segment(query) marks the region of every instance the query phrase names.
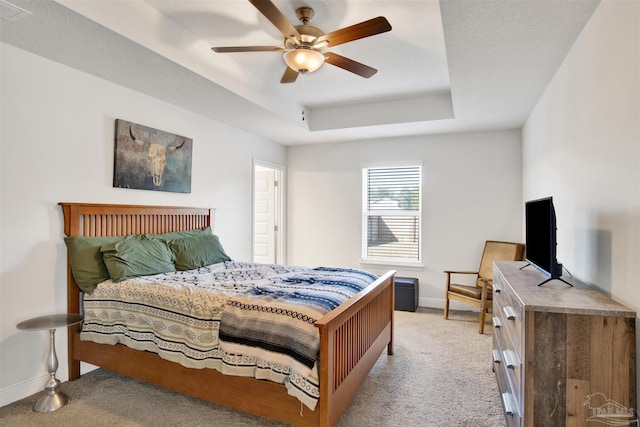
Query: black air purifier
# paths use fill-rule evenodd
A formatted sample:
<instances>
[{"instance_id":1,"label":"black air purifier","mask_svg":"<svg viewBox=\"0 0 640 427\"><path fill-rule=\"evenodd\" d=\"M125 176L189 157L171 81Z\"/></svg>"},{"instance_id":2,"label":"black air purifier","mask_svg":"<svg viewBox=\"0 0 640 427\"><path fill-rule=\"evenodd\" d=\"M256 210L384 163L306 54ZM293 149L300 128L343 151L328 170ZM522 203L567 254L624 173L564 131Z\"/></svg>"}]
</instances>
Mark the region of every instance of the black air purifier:
<instances>
[{"instance_id":1,"label":"black air purifier","mask_svg":"<svg viewBox=\"0 0 640 427\"><path fill-rule=\"evenodd\" d=\"M418 306L419 292L419 283L417 278L399 277L395 277L395 310L415 312Z\"/></svg>"}]
</instances>

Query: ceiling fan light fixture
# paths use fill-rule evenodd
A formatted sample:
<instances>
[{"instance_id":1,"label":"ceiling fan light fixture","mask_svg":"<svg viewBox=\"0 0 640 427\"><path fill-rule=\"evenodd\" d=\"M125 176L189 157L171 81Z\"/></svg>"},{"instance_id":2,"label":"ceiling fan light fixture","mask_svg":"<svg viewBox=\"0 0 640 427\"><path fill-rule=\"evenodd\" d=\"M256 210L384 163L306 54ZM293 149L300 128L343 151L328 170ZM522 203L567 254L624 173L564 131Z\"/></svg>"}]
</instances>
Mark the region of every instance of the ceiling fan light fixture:
<instances>
[{"instance_id":1,"label":"ceiling fan light fixture","mask_svg":"<svg viewBox=\"0 0 640 427\"><path fill-rule=\"evenodd\" d=\"M288 67L296 71L303 72L315 72L324 62L325 58L323 54L315 50L305 47L298 47L298 48L285 52L283 56Z\"/></svg>"}]
</instances>

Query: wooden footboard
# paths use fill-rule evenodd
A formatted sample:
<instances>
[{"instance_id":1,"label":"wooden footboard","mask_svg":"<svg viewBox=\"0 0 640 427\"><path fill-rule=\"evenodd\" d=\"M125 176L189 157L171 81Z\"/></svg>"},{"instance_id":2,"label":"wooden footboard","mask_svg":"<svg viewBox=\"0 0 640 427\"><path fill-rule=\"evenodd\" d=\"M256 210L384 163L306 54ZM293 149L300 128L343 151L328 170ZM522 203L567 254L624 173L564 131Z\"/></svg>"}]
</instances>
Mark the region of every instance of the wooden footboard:
<instances>
[{"instance_id":1,"label":"wooden footboard","mask_svg":"<svg viewBox=\"0 0 640 427\"><path fill-rule=\"evenodd\" d=\"M315 323L320 332L320 426L334 426L335 425L386 346L388 355L393 355L394 271L389 271L378 279L375 283L322 318Z\"/></svg>"},{"instance_id":2,"label":"wooden footboard","mask_svg":"<svg viewBox=\"0 0 640 427\"><path fill-rule=\"evenodd\" d=\"M224 375L212 369L192 369L163 359L154 353L134 350L122 345L110 345L81 341L78 327L69 327L69 380L80 377L80 361L85 362L170 389L244 411L297 426L331 426L335 425L386 346L388 354L393 354L394 271L389 271L368 287L316 322L320 336L320 397L317 408L312 412L293 397L288 395L285 386L268 381ZM159 233L212 226L213 211L208 209L175 207L65 203L60 203L64 214L64 228L66 236L104 236L149 233ZM68 265L68 313L80 312L80 292Z\"/></svg>"}]
</instances>

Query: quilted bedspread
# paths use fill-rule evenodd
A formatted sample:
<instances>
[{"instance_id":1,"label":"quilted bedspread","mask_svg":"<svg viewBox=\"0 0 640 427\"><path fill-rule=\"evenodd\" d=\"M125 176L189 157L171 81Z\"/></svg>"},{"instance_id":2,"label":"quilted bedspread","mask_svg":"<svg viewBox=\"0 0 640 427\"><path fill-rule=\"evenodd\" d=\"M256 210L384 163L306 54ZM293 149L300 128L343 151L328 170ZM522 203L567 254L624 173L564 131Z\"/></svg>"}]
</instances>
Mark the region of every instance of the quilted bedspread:
<instances>
[{"instance_id":1,"label":"quilted bedspread","mask_svg":"<svg viewBox=\"0 0 640 427\"><path fill-rule=\"evenodd\" d=\"M85 319L80 339L109 344L120 343L136 349L155 352L164 358L192 368L211 368L226 374L248 376L283 383L290 393L313 411L319 398L318 371L319 336L314 322L374 281L378 277L359 270L322 267L318 268L248 263L230 261L193 270L134 278L116 283L109 280L100 284L93 293L84 297Z\"/></svg>"}]
</instances>

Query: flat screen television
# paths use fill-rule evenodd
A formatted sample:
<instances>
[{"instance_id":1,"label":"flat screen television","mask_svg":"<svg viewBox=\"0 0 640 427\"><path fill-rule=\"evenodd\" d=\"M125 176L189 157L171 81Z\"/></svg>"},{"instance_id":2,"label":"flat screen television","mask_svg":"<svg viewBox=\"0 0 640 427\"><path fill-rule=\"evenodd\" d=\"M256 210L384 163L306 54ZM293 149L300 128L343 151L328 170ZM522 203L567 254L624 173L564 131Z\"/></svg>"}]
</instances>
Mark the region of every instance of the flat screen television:
<instances>
[{"instance_id":1,"label":"flat screen television","mask_svg":"<svg viewBox=\"0 0 640 427\"><path fill-rule=\"evenodd\" d=\"M531 265L535 267L542 272L549 278L539 285L541 285L551 280L559 279L568 284L569 283L561 279L563 269L562 264L558 263L556 256L557 244L557 231L555 210L552 197L543 198L525 202L525 239L526 246L525 255L525 260Z\"/></svg>"}]
</instances>

